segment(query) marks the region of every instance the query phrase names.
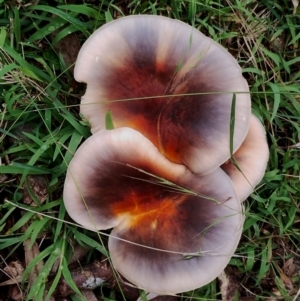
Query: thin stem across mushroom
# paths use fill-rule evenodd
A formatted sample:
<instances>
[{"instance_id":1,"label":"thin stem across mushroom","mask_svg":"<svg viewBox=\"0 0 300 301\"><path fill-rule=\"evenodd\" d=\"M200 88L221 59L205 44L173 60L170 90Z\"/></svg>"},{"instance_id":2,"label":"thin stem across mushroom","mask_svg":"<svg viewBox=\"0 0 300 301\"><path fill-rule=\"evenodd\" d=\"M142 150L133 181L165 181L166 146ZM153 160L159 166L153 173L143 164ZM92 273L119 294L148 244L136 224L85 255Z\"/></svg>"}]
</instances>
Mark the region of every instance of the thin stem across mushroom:
<instances>
[{"instance_id":1,"label":"thin stem across mushroom","mask_svg":"<svg viewBox=\"0 0 300 301\"><path fill-rule=\"evenodd\" d=\"M64 187L64 200L68 213L73 219L87 228L95 231L113 228L108 245L114 267L126 278L139 287L157 294L173 294L195 289L208 283L216 277L228 263L235 250L241 235L243 220L241 201L249 195L262 176L263 168L258 178L250 179L250 184L242 192L237 188L230 164L225 164L231 157L230 145L243 170L244 166L239 156L250 145L246 137L256 135L252 129L248 132L251 115L251 105L248 86L241 74L241 68L227 51L195 29L179 21L163 17L145 15L125 17L101 27L84 44L79 54L75 69L75 79L87 83L87 89L82 101L80 110L85 119L89 121L93 135L79 148L69 166ZM105 114L111 111L116 129L105 131ZM234 120L234 129L229 128L232 115L233 93L236 97Z\"/></svg>"}]
</instances>

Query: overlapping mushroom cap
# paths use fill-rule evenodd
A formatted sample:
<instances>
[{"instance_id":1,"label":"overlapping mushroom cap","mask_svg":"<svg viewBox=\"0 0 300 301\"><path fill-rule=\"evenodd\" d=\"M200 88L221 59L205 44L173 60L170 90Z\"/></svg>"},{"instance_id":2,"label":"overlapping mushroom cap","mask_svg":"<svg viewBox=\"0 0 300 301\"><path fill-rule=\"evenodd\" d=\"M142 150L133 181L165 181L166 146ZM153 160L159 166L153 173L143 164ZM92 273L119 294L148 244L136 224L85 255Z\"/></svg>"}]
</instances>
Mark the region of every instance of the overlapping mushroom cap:
<instances>
[{"instance_id":1,"label":"overlapping mushroom cap","mask_svg":"<svg viewBox=\"0 0 300 301\"><path fill-rule=\"evenodd\" d=\"M220 167L228 174L232 181L239 200L243 201L251 194L255 187L261 180L265 172L269 156L269 151L264 128L258 119L252 114L250 121L250 127L246 137L241 146L235 153L233 156L235 162L231 161L230 160Z\"/></svg>"},{"instance_id":2,"label":"overlapping mushroom cap","mask_svg":"<svg viewBox=\"0 0 300 301\"><path fill-rule=\"evenodd\" d=\"M241 233L243 218L241 203L251 192L262 176L263 168L257 178L250 175L248 166L253 164L256 155L252 154L252 137L256 135L256 121L252 118L250 130L250 100L248 86L241 74L241 68L227 51L195 29L181 22L163 17L142 15L125 17L101 27L84 44L79 54L75 69L75 79L87 83L87 90L82 99L81 112L91 125L93 135L77 151L68 168L64 190L64 201L68 212L74 220L91 230L113 229L109 238L109 249L114 267L128 280L142 288L157 294L172 294L195 289L213 280L227 264L237 246ZM109 131L105 130L105 115L110 109L116 129ZM237 169L230 163L231 151L242 172ZM260 132L258 140L264 141L264 134ZM263 158L267 160L265 145Z\"/></svg>"},{"instance_id":3,"label":"overlapping mushroom cap","mask_svg":"<svg viewBox=\"0 0 300 301\"><path fill-rule=\"evenodd\" d=\"M87 83L87 90L82 99L81 112L91 125L93 133L105 128L104 118L107 111L111 110L116 128L126 126L136 129L153 142L162 154L172 162L184 164L195 173L207 174L228 160L230 156L230 129L229 124L231 115L233 92L236 93L236 108L233 144L234 151L239 148L248 131L250 114L250 100L248 86L241 74L241 69L232 56L219 45L190 26L179 21L163 17L142 15L127 17L111 22L97 30L85 43L80 51L75 68L75 80Z\"/></svg>"},{"instance_id":4,"label":"overlapping mushroom cap","mask_svg":"<svg viewBox=\"0 0 300 301\"><path fill-rule=\"evenodd\" d=\"M241 206L228 176L219 168L206 176L197 176L182 165L172 163L159 153L156 147L140 133L130 128L121 128L110 131L101 131L93 135L79 148L69 166L64 189L64 200L66 208L72 218L89 229L93 230L114 228L109 239L109 248L112 261L116 269L128 279L140 287L159 294L172 294L194 289L206 284L215 278L227 264L233 253L240 238L243 220Z\"/></svg>"}]
</instances>

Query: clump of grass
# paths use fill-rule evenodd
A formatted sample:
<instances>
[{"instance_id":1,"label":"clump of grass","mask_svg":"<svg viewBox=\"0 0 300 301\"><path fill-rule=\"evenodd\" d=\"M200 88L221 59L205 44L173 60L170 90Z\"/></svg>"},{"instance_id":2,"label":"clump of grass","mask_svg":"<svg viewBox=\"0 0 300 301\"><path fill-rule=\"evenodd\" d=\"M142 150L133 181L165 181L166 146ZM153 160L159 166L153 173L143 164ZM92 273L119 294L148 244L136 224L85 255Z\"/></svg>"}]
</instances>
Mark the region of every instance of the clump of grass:
<instances>
[{"instance_id":1,"label":"clump of grass","mask_svg":"<svg viewBox=\"0 0 300 301\"><path fill-rule=\"evenodd\" d=\"M264 123L270 148L270 159L264 179L245 204L246 217L242 241L230 264L231 274L235 276L240 301L247 297L257 300L275 298L294 301L300 287L299 273L291 276L286 269L286 263L290 260L299 261L300 234L299 230L300 216L299 142L300 136L300 88L299 7L295 14L291 1L201 1L126 1L114 2L102 1L100 5L78 1L74 4L57 1L41 1L33 4L20 1L0 1L0 160L0 269L5 268L10 262L18 260L24 263L25 259L23 244L38 245L38 251L17 282L25 300L48 300L55 291L60 278L64 277L79 296L79 292L72 280L68 266L68 261L76 244L91 248L87 261L107 252L97 235L77 228L68 222L62 200L62 189L67 166L80 143L90 135L88 126L80 117L78 107L84 88L73 80L71 60L75 61L76 49L72 49L69 60L61 45L67 38L76 39L79 44L101 25L123 15L138 14L159 14L182 20L192 25L227 48L240 63L251 90L253 113ZM216 301L221 298L217 279L206 286L182 297ZM46 186L46 193L38 193L30 183L31 178L36 183L39 176L45 186L37 185L39 190ZM44 265L34 281L28 281L33 270L41 261ZM103 292L103 298L114 297L114 292ZM24 191L30 196L31 203L25 203ZM2 288L7 294L7 285Z\"/></svg>"}]
</instances>

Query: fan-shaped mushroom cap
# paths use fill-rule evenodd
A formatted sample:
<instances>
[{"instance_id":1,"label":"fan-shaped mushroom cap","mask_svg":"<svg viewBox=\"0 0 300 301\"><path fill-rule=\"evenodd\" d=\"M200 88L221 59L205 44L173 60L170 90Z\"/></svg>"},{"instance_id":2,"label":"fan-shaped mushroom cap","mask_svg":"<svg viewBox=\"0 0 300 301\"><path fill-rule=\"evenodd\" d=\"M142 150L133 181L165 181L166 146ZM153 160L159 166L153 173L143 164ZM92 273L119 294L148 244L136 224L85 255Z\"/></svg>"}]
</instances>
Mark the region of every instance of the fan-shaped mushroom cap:
<instances>
[{"instance_id":1,"label":"fan-shaped mushroom cap","mask_svg":"<svg viewBox=\"0 0 300 301\"><path fill-rule=\"evenodd\" d=\"M215 42L187 24L164 17L141 15L121 18L107 24L96 31L84 44L79 54L75 68L75 79L87 83L87 90L82 98L81 113L90 122L93 133L105 128L104 118L107 111L111 110L116 128L126 126L137 130L153 142L160 152L172 162L186 164L194 173L207 174L230 158L230 130L229 126L233 92L236 92L236 110L234 134L234 151L238 149L245 137L248 130L250 114L250 100L248 86L241 73L241 68L230 54Z\"/></svg>"},{"instance_id":2,"label":"fan-shaped mushroom cap","mask_svg":"<svg viewBox=\"0 0 300 301\"><path fill-rule=\"evenodd\" d=\"M83 143L83 144L76 152L68 168L64 188L64 202L69 215L76 221L81 224L86 228L91 230L106 229L112 228L120 223L120 216L108 214L111 208L108 204L114 201L120 201L116 196L124 191L130 190L134 194L135 185L131 187L131 180L127 177L139 172L126 165L130 164L136 168L140 168L164 178L168 178L169 181L177 181L179 177L184 177L188 171L183 165L173 164L161 155L152 143L141 134L133 129L127 128L120 128L110 131L104 130L93 135ZM123 170L129 169L133 171L124 174L118 174ZM137 182L142 186L142 181Z\"/></svg>"},{"instance_id":3,"label":"fan-shaped mushroom cap","mask_svg":"<svg viewBox=\"0 0 300 301\"><path fill-rule=\"evenodd\" d=\"M160 294L172 294L194 289L206 284L215 278L227 264L237 245L241 234L243 218L241 207L229 178L220 168L205 176L198 176L188 171L186 167L172 163L162 156L151 142L138 132L129 128L121 128L110 131L100 131L89 138L77 151L69 166L64 191L64 201L68 212L74 220L92 230L114 228L109 239L109 248L113 265L127 279L138 286L152 292Z\"/></svg>"},{"instance_id":4,"label":"fan-shaped mushroom cap","mask_svg":"<svg viewBox=\"0 0 300 301\"><path fill-rule=\"evenodd\" d=\"M250 125L248 133L244 141L241 146L233 156L240 170L235 166L233 162L229 161L220 167L228 174L231 179L237 195L241 202L245 200L252 192L257 184L260 182L264 175L269 157L269 151L264 128L258 119L252 114L250 121Z\"/></svg>"}]
</instances>

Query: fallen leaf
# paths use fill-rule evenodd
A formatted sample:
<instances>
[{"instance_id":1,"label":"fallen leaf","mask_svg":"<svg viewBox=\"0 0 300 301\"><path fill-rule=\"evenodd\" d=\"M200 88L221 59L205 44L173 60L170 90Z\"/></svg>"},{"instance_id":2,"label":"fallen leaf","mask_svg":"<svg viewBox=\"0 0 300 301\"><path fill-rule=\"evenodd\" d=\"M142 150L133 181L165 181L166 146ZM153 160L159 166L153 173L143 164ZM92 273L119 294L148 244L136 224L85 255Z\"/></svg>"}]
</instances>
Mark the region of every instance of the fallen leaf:
<instances>
[{"instance_id":1,"label":"fallen leaf","mask_svg":"<svg viewBox=\"0 0 300 301\"><path fill-rule=\"evenodd\" d=\"M24 190L23 195L23 201L25 204L35 206L36 204L33 199L33 197L40 201L42 203L44 202L47 197L47 180L45 176L35 175L28 175L26 180L23 186Z\"/></svg>"},{"instance_id":2,"label":"fallen leaf","mask_svg":"<svg viewBox=\"0 0 300 301\"><path fill-rule=\"evenodd\" d=\"M30 263L40 252L38 245L36 242L31 246L31 241L32 240L29 239L25 240L23 246L24 244L25 260L25 261L27 267ZM41 261L33 267L30 272L28 281L30 286L31 286L41 271L43 267L43 261Z\"/></svg>"},{"instance_id":3,"label":"fallen leaf","mask_svg":"<svg viewBox=\"0 0 300 301\"><path fill-rule=\"evenodd\" d=\"M17 276L17 277L10 279L1 283L0 282L0 287L3 286L11 285L19 283L22 281L22 276Z\"/></svg>"},{"instance_id":4,"label":"fallen leaf","mask_svg":"<svg viewBox=\"0 0 300 301\"><path fill-rule=\"evenodd\" d=\"M7 275L8 276L14 278L20 275L22 276L23 272L24 272L24 268L20 261L12 261L6 267L5 266L3 270Z\"/></svg>"},{"instance_id":5,"label":"fallen leaf","mask_svg":"<svg viewBox=\"0 0 300 301\"><path fill-rule=\"evenodd\" d=\"M296 262L294 261L294 257L289 258L284 264L282 269L285 274L290 277L292 277L298 274L300 274L300 262Z\"/></svg>"},{"instance_id":6,"label":"fallen leaf","mask_svg":"<svg viewBox=\"0 0 300 301\"><path fill-rule=\"evenodd\" d=\"M293 283L291 279L288 276L281 272L280 275L280 277L286 289L290 291L294 289Z\"/></svg>"},{"instance_id":7,"label":"fallen leaf","mask_svg":"<svg viewBox=\"0 0 300 301\"><path fill-rule=\"evenodd\" d=\"M56 51L60 52L65 62L67 67L70 67L70 71L73 72L74 68L74 64L76 60L79 51L81 47L80 43L79 43L77 33L73 33L66 36L55 45L54 47ZM54 32L54 36L53 39L55 36L56 32Z\"/></svg>"}]
</instances>

